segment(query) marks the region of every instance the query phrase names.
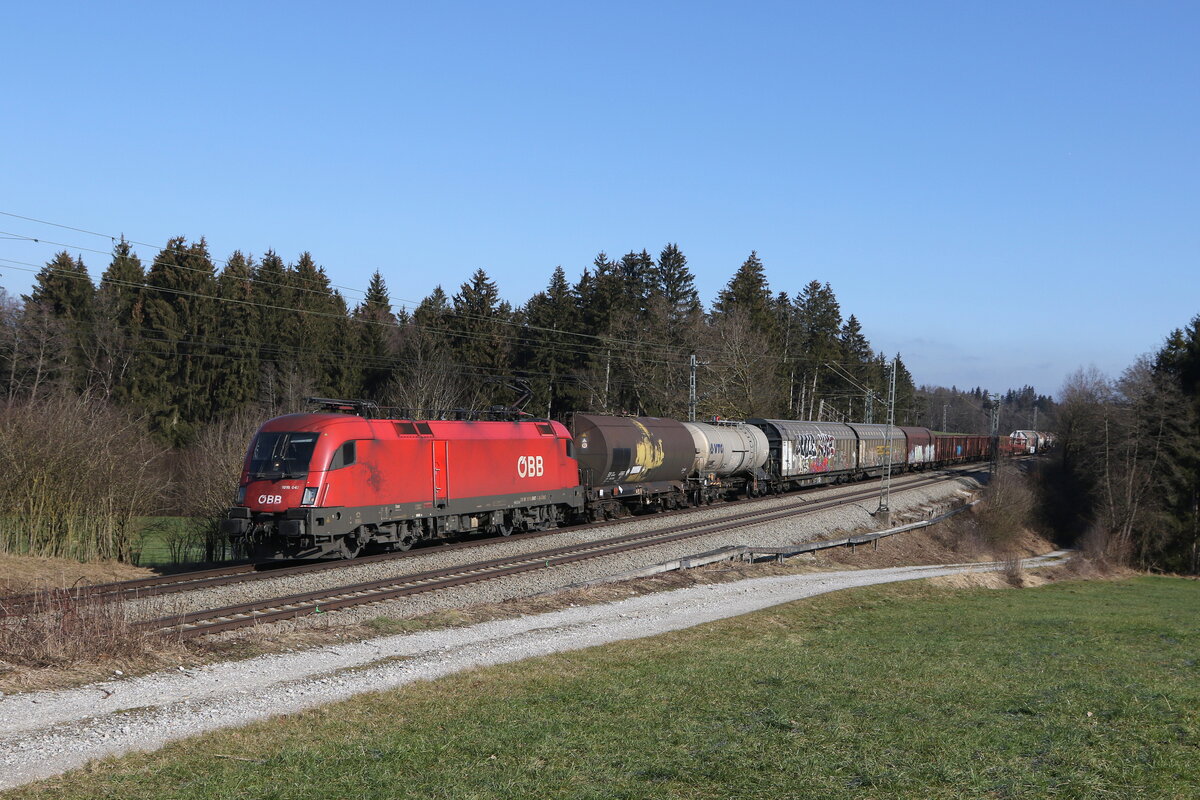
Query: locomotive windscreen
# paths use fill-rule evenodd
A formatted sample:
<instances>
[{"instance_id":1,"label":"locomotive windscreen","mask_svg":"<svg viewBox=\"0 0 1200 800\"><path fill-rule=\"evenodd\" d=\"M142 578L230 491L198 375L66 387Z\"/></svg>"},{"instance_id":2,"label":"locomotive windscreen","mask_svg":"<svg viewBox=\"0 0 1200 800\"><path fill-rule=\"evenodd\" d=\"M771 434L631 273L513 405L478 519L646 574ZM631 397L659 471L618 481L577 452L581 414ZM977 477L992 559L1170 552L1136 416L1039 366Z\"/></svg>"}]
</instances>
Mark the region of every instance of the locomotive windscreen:
<instances>
[{"instance_id":1,"label":"locomotive windscreen","mask_svg":"<svg viewBox=\"0 0 1200 800\"><path fill-rule=\"evenodd\" d=\"M267 479L290 478L301 478L307 476L311 459L320 434L313 432L263 432L256 437L252 446L249 470L251 478Z\"/></svg>"}]
</instances>

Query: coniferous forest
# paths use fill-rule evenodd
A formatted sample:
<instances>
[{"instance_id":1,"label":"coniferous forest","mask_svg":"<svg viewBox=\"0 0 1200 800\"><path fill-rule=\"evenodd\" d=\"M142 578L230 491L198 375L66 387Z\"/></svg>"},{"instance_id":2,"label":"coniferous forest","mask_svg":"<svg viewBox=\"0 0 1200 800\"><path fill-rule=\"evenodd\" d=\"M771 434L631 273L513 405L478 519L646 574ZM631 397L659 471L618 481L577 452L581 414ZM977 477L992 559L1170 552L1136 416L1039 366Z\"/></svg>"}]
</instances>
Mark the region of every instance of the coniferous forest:
<instances>
[{"instance_id":1,"label":"coniferous forest","mask_svg":"<svg viewBox=\"0 0 1200 800\"><path fill-rule=\"evenodd\" d=\"M0 499L23 523L0 530L0 550L76 556L129 556L137 520L151 513L215 516L229 501L243 449L257 424L271 416L302 410L309 396L368 399L406 416L435 417L513 403L515 379L533 391L525 412L560 419L573 410L688 418L691 365L695 356L697 419L761 417L885 422L892 355L874 350L856 316L841 307L829 282L772 289L759 255L752 251L706 309L683 251L669 243L655 256L643 248L614 259L602 252L572 280L561 266L550 272L545 288L517 307L504 300L496 283L480 268L457 286L438 286L412 307L394 303L385 275L376 272L364 290L337 286L307 252L290 262L271 250L258 258L236 251L222 262L213 258L204 239L173 238L148 263L121 239L96 285L81 258L62 251L42 268L29 295L0 304L0 360L6 399L0 434L6 472L27 477L3 482ZM918 386L897 354L895 424L987 433L993 399L983 390ZM1148 368L1164 386L1176 375L1176 408L1195 407L1196 324ZM1025 386L999 397L999 430L1057 427L1054 400ZM1059 478L1075 492L1102 485L1104 478L1074 476L1066 469ZM1182 532L1190 509L1180 489L1174 510ZM60 487L53 495L14 486ZM1113 390L1102 399L1120 404L1121 393Z\"/></svg>"},{"instance_id":2,"label":"coniferous forest","mask_svg":"<svg viewBox=\"0 0 1200 800\"><path fill-rule=\"evenodd\" d=\"M5 376L9 401L65 391L113 405L142 417L158 440L175 448L192 444L205 426L250 409L263 415L294 410L309 396L364 398L417 415L437 415L454 408L480 409L513 401L512 378L527 381L534 394L525 411L552 418L574 410L684 417L688 412L690 358L697 356L697 417L770 416L883 421L890 356L873 350L854 314L844 315L830 284L818 281L774 294L757 253L750 253L708 310L703 306L683 252L669 244L655 257L645 250L614 259L601 252L573 283L561 266L549 274L546 288L516 308L502 298L497 284L480 268L457 287L437 287L414 307L396 307L384 275L375 272L360 301L351 303L307 252L290 264L270 250L259 259L237 252L217 264L204 242L175 238L148 264L120 241L96 287L81 259L63 251L42 269L29 296L5 303ZM897 381L897 424L923 424L930 410L919 403L911 375L900 360Z\"/></svg>"}]
</instances>

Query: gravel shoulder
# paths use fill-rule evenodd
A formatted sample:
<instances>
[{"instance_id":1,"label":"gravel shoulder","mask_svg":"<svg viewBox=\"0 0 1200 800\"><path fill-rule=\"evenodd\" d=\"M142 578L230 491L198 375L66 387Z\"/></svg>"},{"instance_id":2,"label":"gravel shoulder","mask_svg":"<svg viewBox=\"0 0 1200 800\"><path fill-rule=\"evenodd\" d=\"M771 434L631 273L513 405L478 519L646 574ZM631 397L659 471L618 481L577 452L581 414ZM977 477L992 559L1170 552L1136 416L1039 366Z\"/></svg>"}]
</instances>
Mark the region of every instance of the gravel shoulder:
<instances>
[{"instance_id":1,"label":"gravel shoulder","mask_svg":"<svg viewBox=\"0 0 1200 800\"><path fill-rule=\"evenodd\" d=\"M0 789L9 788L84 765L89 760L131 751L155 749L170 741L345 699L361 692L387 690L473 668L674 631L841 589L891 582L1003 569L1003 564L960 564L844 571L768 577L639 596L616 602L484 623L468 627L392 636L301 652L264 656L241 662L99 683L73 690L24 694L0 699ZM1025 560L1028 567L1053 563L1062 553Z\"/></svg>"}]
</instances>

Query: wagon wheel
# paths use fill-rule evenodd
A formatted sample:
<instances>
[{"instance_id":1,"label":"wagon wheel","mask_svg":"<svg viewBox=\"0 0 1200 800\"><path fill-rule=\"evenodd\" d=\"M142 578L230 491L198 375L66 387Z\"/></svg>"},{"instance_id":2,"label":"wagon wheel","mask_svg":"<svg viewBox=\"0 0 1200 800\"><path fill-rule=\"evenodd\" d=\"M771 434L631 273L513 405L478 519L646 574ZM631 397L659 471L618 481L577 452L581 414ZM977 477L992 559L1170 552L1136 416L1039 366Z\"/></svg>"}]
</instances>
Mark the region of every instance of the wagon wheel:
<instances>
[{"instance_id":1,"label":"wagon wheel","mask_svg":"<svg viewBox=\"0 0 1200 800\"><path fill-rule=\"evenodd\" d=\"M356 558L363 550L364 544L358 537L352 537L348 536L341 539L341 554L343 559L347 560Z\"/></svg>"}]
</instances>

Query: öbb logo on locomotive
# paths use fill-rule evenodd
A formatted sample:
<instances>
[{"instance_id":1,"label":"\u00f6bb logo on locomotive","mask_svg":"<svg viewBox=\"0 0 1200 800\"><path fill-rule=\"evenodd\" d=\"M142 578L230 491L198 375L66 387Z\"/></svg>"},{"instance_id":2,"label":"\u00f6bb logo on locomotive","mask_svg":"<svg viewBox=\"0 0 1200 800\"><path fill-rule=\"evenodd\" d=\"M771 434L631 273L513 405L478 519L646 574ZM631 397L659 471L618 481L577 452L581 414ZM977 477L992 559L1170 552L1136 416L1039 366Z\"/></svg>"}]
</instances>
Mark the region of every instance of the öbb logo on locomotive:
<instances>
[{"instance_id":1,"label":"\u00f6bb logo on locomotive","mask_svg":"<svg viewBox=\"0 0 1200 800\"><path fill-rule=\"evenodd\" d=\"M540 477L544 475L544 465L543 456L539 455L535 456L527 456L523 455L518 458L517 465L517 473L520 478L533 477Z\"/></svg>"},{"instance_id":2,"label":"\u00f6bb logo on locomotive","mask_svg":"<svg viewBox=\"0 0 1200 800\"><path fill-rule=\"evenodd\" d=\"M235 502L221 528L245 555L259 559L353 558L365 549L406 550L418 541L468 533L508 534L617 517L878 476L887 471L920 470L1017 450L1009 438L935 432L927 428L860 423L759 419L702 423L651 417L621 417L574 413L569 424L522 416L511 419L402 419L345 410L350 403L327 404L323 412L286 415L265 422L249 446ZM523 489L514 487L513 467Z\"/></svg>"}]
</instances>

